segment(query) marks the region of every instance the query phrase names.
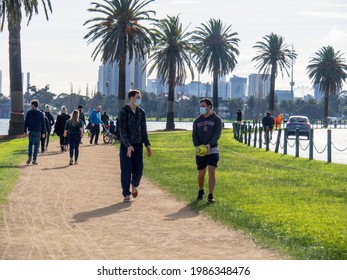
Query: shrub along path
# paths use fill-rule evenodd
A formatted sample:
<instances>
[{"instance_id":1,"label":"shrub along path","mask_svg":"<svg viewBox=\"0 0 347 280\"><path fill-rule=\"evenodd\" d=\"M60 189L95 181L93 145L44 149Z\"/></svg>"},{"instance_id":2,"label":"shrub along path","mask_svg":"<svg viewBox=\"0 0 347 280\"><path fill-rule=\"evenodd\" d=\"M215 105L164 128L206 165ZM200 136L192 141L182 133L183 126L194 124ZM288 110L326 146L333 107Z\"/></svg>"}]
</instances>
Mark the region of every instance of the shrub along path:
<instances>
[{"instance_id":1,"label":"shrub along path","mask_svg":"<svg viewBox=\"0 0 347 280\"><path fill-rule=\"evenodd\" d=\"M37 166L23 164L22 172L19 180L0 214L0 259L14 259L18 260L37 259L69 260L134 259L254 259L285 259L280 253L257 246L246 236L238 231L229 230L192 210L144 178L137 198L128 203L123 202L121 193L118 151L115 146L102 144L97 146L87 145L87 139L83 139L85 144L81 146L79 165L68 166L69 154L58 152L59 148L56 141L51 143L48 152L39 155Z\"/></svg>"}]
</instances>

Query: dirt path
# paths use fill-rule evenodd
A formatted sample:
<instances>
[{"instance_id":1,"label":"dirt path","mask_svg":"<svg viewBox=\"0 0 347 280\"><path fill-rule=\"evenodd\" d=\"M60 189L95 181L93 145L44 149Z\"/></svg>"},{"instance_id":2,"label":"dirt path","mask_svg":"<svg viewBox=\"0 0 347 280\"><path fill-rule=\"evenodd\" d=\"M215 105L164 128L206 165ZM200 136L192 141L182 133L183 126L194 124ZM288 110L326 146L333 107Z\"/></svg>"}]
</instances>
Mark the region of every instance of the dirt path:
<instances>
[{"instance_id":1,"label":"dirt path","mask_svg":"<svg viewBox=\"0 0 347 280\"><path fill-rule=\"evenodd\" d=\"M266 249L257 247L251 240L238 231L228 230L194 211L145 179L142 182L138 197L129 203L124 203L122 199L119 175L119 165L118 152L114 146L102 144L98 146L82 145L80 152L80 165L68 166L68 154L59 152L57 142L52 142L48 152L38 156L38 166L23 166L19 182L10 196L9 201L2 209L3 214L0 223L0 259L26 260L31 259L75 260L132 259L254 259L283 259L279 253Z\"/></svg>"}]
</instances>

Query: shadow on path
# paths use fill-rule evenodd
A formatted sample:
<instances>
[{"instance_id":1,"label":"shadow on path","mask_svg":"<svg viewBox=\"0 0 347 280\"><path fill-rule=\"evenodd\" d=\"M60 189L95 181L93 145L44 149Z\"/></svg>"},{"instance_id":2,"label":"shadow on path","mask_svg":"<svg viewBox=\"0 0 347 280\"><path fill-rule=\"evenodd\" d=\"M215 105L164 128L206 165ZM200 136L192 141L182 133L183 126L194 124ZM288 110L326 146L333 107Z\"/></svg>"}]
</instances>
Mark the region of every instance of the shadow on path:
<instances>
[{"instance_id":1,"label":"shadow on path","mask_svg":"<svg viewBox=\"0 0 347 280\"><path fill-rule=\"evenodd\" d=\"M123 210L130 207L131 203L132 202L128 203L121 202L116 204L115 204L105 207L75 214L73 217L75 223L82 223L87 221L90 219L96 218L103 217L114 214Z\"/></svg>"}]
</instances>

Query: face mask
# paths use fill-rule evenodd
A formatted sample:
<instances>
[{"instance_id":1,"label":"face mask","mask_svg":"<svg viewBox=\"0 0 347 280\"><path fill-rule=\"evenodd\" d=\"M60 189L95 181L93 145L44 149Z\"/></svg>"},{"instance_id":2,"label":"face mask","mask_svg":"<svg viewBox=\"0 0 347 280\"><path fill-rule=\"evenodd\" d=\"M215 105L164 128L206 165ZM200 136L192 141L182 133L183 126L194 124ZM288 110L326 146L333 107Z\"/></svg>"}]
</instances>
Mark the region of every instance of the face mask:
<instances>
[{"instance_id":1,"label":"face mask","mask_svg":"<svg viewBox=\"0 0 347 280\"><path fill-rule=\"evenodd\" d=\"M205 107L199 107L200 113L200 114L204 114L203 115L207 113L207 111Z\"/></svg>"},{"instance_id":2,"label":"face mask","mask_svg":"<svg viewBox=\"0 0 347 280\"><path fill-rule=\"evenodd\" d=\"M138 106L141 104L141 97L140 99L136 99L135 101L135 105Z\"/></svg>"}]
</instances>

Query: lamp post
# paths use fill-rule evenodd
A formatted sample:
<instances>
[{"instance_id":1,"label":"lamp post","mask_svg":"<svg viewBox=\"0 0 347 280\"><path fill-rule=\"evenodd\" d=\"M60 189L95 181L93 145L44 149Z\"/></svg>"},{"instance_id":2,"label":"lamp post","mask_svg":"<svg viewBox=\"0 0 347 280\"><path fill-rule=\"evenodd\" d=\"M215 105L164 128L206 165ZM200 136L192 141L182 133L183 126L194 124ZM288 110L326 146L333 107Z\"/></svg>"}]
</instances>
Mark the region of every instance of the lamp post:
<instances>
[{"instance_id":1,"label":"lamp post","mask_svg":"<svg viewBox=\"0 0 347 280\"><path fill-rule=\"evenodd\" d=\"M291 45L291 80L290 84L291 88L291 97L293 101L294 97L294 93L293 88L295 84L295 82L293 80L293 72L294 56L294 48L292 43Z\"/></svg>"}]
</instances>

